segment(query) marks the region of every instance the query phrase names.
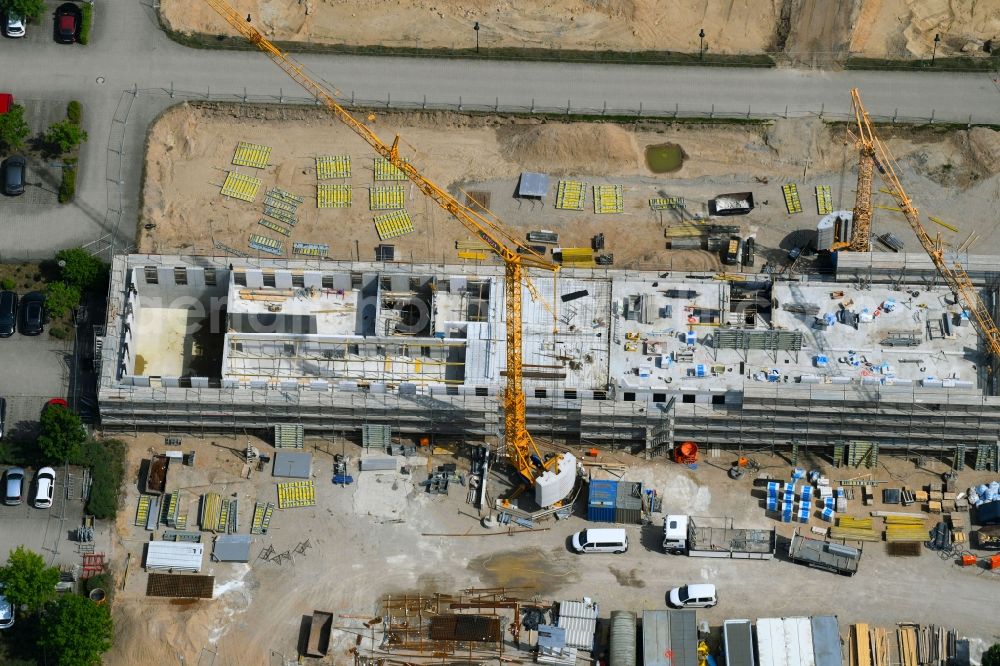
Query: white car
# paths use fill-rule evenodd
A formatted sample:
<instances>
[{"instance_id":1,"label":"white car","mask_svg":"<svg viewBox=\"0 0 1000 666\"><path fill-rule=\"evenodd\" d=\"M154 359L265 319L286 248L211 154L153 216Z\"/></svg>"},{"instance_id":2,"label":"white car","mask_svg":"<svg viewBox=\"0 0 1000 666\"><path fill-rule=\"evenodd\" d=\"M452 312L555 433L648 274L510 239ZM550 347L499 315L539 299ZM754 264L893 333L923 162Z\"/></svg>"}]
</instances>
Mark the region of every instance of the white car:
<instances>
[{"instance_id":1,"label":"white car","mask_svg":"<svg viewBox=\"0 0 1000 666\"><path fill-rule=\"evenodd\" d=\"M26 21L24 17L13 13L8 13L6 16L5 27L5 32L8 37L13 38L19 38L25 36L25 27Z\"/></svg>"},{"instance_id":2,"label":"white car","mask_svg":"<svg viewBox=\"0 0 1000 666\"><path fill-rule=\"evenodd\" d=\"M50 508L53 502L55 475L54 469L50 467L44 467L37 472L36 479L36 488L33 503L36 508Z\"/></svg>"},{"instance_id":3,"label":"white car","mask_svg":"<svg viewBox=\"0 0 1000 666\"><path fill-rule=\"evenodd\" d=\"M707 608L715 606L718 602L715 584L691 584L675 588L669 591L668 598L669 603L672 607L679 608Z\"/></svg>"}]
</instances>

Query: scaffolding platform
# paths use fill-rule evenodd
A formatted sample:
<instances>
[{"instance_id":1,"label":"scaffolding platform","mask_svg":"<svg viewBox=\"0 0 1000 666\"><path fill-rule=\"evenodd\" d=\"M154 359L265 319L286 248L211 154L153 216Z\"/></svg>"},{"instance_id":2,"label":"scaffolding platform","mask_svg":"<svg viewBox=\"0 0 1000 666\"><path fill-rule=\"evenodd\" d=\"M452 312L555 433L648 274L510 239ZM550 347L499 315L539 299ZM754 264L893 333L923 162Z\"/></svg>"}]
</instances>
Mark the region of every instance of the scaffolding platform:
<instances>
[{"instance_id":1,"label":"scaffolding platform","mask_svg":"<svg viewBox=\"0 0 1000 666\"><path fill-rule=\"evenodd\" d=\"M389 186L385 187L373 187L369 189L370 210L388 210L403 209L405 198L405 190L403 186Z\"/></svg>"},{"instance_id":2,"label":"scaffolding platform","mask_svg":"<svg viewBox=\"0 0 1000 666\"><path fill-rule=\"evenodd\" d=\"M623 196L623 185L615 184L617 185L601 185L593 187L594 211L597 214L615 214L622 213L624 209Z\"/></svg>"},{"instance_id":3,"label":"scaffolding platform","mask_svg":"<svg viewBox=\"0 0 1000 666\"><path fill-rule=\"evenodd\" d=\"M315 159L316 171L318 180L340 179L349 178L351 175L351 157L348 155L328 155L324 156L317 156Z\"/></svg>"},{"instance_id":4,"label":"scaffolding platform","mask_svg":"<svg viewBox=\"0 0 1000 666\"><path fill-rule=\"evenodd\" d=\"M274 426L274 444L275 448L279 448L304 449L304 428L302 425L290 424L279 424Z\"/></svg>"},{"instance_id":5,"label":"scaffolding platform","mask_svg":"<svg viewBox=\"0 0 1000 666\"><path fill-rule=\"evenodd\" d=\"M320 244L299 242L295 242L293 245L293 254L308 256L324 257L328 255L330 246L327 244Z\"/></svg>"},{"instance_id":6,"label":"scaffolding platform","mask_svg":"<svg viewBox=\"0 0 1000 666\"><path fill-rule=\"evenodd\" d=\"M251 234L248 241L248 245L252 248L276 256L281 256L284 252L284 242L257 234Z\"/></svg>"},{"instance_id":7,"label":"scaffolding platform","mask_svg":"<svg viewBox=\"0 0 1000 666\"><path fill-rule=\"evenodd\" d=\"M312 506L316 505L315 494L315 487L313 481L297 481L297 482L277 483L278 504L278 508L282 509Z\"/></svg>"},{"instance_id":8,"label":"scaffolding platform","mask_svg":"<svg viewBox=\"0 0 1000 666\"><path fill-rule=\"evenodd\" d=\"M317 208L321 209L336 208L347 208L351 206L353 197L353 190L350 185L332 184L321 184L317 184Z\"/></svg>"},{"instance_id":9,"label":"scaffolding platform","mask_svg":"<svg viewBox=\"0 0 1000 666\"><path fill-rule=\"evenodd\" d=\"M258 224L278 233L284 236L290 236L291 230L287 227L280 225L273 221L262 218L258 222Z\"/></svg>"},{"instance_id":10,"label":"scaffolding platform","mask_svg":"<svg viewBox=\"0 0 1000 666\"><path fill-rule=\"evenodd\" d=\"M272 149L267 146L240 141L237 145L234 156L232 160L232 164L241 166L245 166L262 169L268 166L270 153Z\"/></svg>"},{"instance_id":11,"label":"scaffolding platform","mask_svg":"<svg viewBox=\"0 0 1000 666\"><path fill-rule=\"evenodd\" d=\"M408 213L404 210L373 217L374 219L374 225L381 241L405 235L413 232L414 228Z\"/></svg>"},{"instance_id":12,"label":"scaffolding platform","mask_svg":"<svg viewBox=\"0 0 1000 666\"><path fill-rule=\"evenodd\" d=\"M221 195L249 202L254 201L261 184L261 179L250 176L234 171L229 171L221 189Z\"/></svg>"},{"instance_id":13,"label":"scaffolding platform","mask_svg":"<svg viewBox=\"0 0 1000 666\"><path fill-rule=\"evenodd\" d=\"M555 209L583 211L585 204L585 197L586 191L584 182L576 181L562 180L558 182Z\"/></svg>"},{"instance_id":14,"label":"scaffolding platform","mask_svg":"<svg viewBox=\"0 0 1000 666\"><path fill-rule=\"evenodd\" d=\"M374 165L374 181L403 181L407 180L406 174L401 170L386 159L382 157L376 157Z\"/></svg>"}]
</instances>

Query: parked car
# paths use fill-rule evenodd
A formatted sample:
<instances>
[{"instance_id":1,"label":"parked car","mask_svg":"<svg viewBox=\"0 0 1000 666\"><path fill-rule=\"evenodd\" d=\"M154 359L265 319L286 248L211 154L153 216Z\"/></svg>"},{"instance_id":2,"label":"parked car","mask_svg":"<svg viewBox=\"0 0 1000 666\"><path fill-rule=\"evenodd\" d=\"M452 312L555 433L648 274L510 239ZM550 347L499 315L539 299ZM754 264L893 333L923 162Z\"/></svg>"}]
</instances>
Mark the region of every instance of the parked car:
<instances>
[{"instance_id":1,"label":"parked car","mask_svg":"<svg viewBox=\"0 0 1000 666\"><path fill-rule=\"evenodd\" d=\"M24 470L19 467L12 467L7 470L5 474L4 493L4 504L13 506L20 504L23 500L23 490L25 474Z\"/></svg>"},{"instance_id":2,"label":"parked car","mask_svg":"<svg viewBox=\"0 0 1000 666\"><path fill-rule=\"evenodd\" d=\"M3 191L6 196L17 196L23 194L25 190L26 174L26 160L23 156L17 155L12 155L5 160L2 164L3 178Z\"/></svg>"},{"instance_id":3,"label":"parked car","mask_svg":"<svg viewBox=\"0 0 1000 666\"><path fill-rule=\"evenodd\" d=\"M25 36L25 31L26 21L25 17L13 12L7 12L5 19L5 33L7 37L14 38L19 38Z\"/></svg>"},{"instance_id":4,"label":"parked car","mask_svg":"<svg viewBox=\"0 0 1000 666\"><path fill-rule=\"evenodd\" d=\"M76 40L77 33L81 21L82 13L79 7L72 3L64 3L57 8L55 16L55 38L57 42L64 44L73 44Z\"/></svg>"},{"instance_id":5,"label":"parked car","mask_svg":"<svg viewBox=\"0 0 1000 666\"><path fill-rule=\"evenodd\" d=\"M13 606L4 593L5 587L3 583L0 583L0 629L7 629L14 625L14 611Z\"/></svg>"},{"instance_id":6,"label":"parked car","mask_svg":"<svg viewBox=\"0 0 1000 666\"><path fill-rule=\"evenodd\" d=\"M715 606L718 602L715 584L690 584L675 588L669 591L668 597L669 605L676 608L707 608Z\"/></svg>"},{"instance_id":7,"label":"parked car","mask_svg":"<svg viewBox=\"0 0 1000 666\"><path fill-rule=\"evenodd\" d=\"M626 552L628 548L628 539L624 529L616 528L591 528L574 534L572 538L572 546L574 551L578 553L613 553L618 554Z\"/></svg>"},{"instance_id":8,"label":"parked car","mask_svg":"<svg viewBox=\"0 0 1000 666\"><path fill-rule=\"evenodd\" d=\"M19 310L20 316L20 321L18 327L22 335L34 336L39 335L43 332L45 315L44 311L45 297L43 293L35 291L27 294L21 298Z\"/></svg>"},{"instance_id":9,"label":"parked car","mask_svg":"<svg viewBox=\"0 0 1000 666\"><path fill-rule=\"evenodd\" d=\"M789 251L787 255L789 260L794 261L802 254L803 248L797 245L792 247Z\"/></svg>"},{"instance_id":10,"label":"parked car","mask_svg":"<svg viewBox=\"0 0 1000 666\"><path fill-rule=\"evenodd\" d=\"M55 473L54 469L50 467L44 467L37 472L36 477L35 491L33 503L36 508L50 508L52 505L54 491Z\"/></svg>"},{"instance_id":11,"label":"parked car","mask_svg":"<svg viewBox=\"0 0 1000 666\"><path fill-rule=\"evenodd\" d=\"M1 397L0 398L0 439L2 439L5 433L6 421L6 399Z\"/></svg>"},{"instance_id":12,"label":"parked car","mask_svg":"<svg viewBox=\"0 0 1000 666\"><path fill-rule=\"evenodd\" d=\"M8 291L0 292L0 337L9 337L14 334L16 327L18 298L16 293Z\"/></svg>"}]
</instances>

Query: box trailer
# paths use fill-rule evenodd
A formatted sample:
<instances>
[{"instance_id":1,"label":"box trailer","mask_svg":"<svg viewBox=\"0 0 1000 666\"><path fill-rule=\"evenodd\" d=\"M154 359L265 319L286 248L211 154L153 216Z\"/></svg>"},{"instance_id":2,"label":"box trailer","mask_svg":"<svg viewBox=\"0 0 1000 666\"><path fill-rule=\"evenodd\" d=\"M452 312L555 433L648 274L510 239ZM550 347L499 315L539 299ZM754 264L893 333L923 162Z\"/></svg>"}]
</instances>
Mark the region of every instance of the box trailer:
<instances>
[{"instance_id":1,"label":"box trailer","mask_svg":"<svg viewBox=\"0 0 1000 666\"><path fill-rule=\"evenodd\" d=\"M727 666L755 666L751 621L747 619L737 619L733 620L725 620L723 624L723 647Z\"/></svg>"},{"instance_id":2,"label":"box trailer","mask_svg":"<svg viewBox=\"0 0 1000 666\"><path fill-rule=\"evenodd\" d=\"M158 495L164 494L166 487L166 479L170 458L166 455L158 454L151 457L148 467L144 487L145 493L149 494Z\"/></svg>"},{"instance_id":3,"label":"box trailer","mask_svg":"<svg viewBox=\"0 0 1000 666\"><path fill-rule=\"evenodd\" d=\"M790 560L804 565L845 575L853 576L857 571L862 551L860 547L804 537L796 530L793 534L788 553Z\"/></svg>"},{"instance_id":4,"label":"box trailer","mask_svg":"<svg viewBox=\"0 0 1000 666\"><path fill-rule=\"evenodd\" d=\"M643 662L645 666L699 666L697 621L695 610L645 610L642 616L642 642Z\"/></svg>"},{"instance_id":5,"label":"box trailer","mask_svg":"<svg viewBox=\"0 0 1000 666\"><path fill-rule=\"evenodd\" d=\"M773 558L776 547L776 533L774 529L744 529L732 527L732 518L699 518L683 515L667 515L664 519L664 530L663 545L665 552L673 554L684 554L695 557L706 557L767 560Z\"/></svg>"}]
</instances>

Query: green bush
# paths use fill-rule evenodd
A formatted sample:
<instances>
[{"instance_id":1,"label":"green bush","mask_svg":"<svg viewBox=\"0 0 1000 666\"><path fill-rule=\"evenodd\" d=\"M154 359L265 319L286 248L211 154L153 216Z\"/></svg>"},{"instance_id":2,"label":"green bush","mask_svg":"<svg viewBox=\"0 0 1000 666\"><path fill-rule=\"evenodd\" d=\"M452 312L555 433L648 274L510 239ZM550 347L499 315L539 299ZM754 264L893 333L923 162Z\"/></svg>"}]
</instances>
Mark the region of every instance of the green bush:
<instances>
[{"instance_id":1,"label":"green bush","mask_svg":"<svg viewBox=\"0 0 1000 666\"><path fill-rule=\"evenodd\" d=\"M99 588L104 590L110 597L110 593L113 586L113 581L110 574L106 573L88 577L84 582L84 592L88 594L93 590Z\"/></svg>"},{"instance_id":2,"label":"green bush","mask_svg":"<svg viewBox=\"0 0 1000 666\"><path fill-rule=\"evenodd\" d=\"M76 177L76 173L75 169L69 168L64 168L62 172L62 180L59 188L58 199L59 203L66 203L72 200L75 195Z\"/></svg>"},{"instance_id":3,"label":"green bush","mask_svg":"<svg viewBox=\"0 0 1000 666\"><path fill-rule=\"evenodd\" d=\"M89 499L86 508L87 512L99 519L111 519L116 516L119 502L119 490L124 476L125 464L125 444L117 440L109 440L102 442L88 440L81 448L78 456L69 462L90 467L92 482Z\"/></svg>"},{"instance_id":4,"label":"green bush","mask_svg":"<svg viewBox=\"0 0 1000 666\"><path fill-rule=\"evenodd\" d=\"M87 2L86 2L81 6L82 12L81 24L80 28L79 41L80 45L87 45L89 41L89 33L91 28L93 17L93 5Z\"/></svg>"},{"instance_id":5,"label":"green bush","mask_svg":"<svg viewBox=\"0 0 1000 666\"><path fill-rule=\"evenodd\" d=\"M42 140L49 152L54 155L61 155L76 150L80 144L88 140L88 135L80 126L67 120L63 120L52 124L43 136Z\"/></svg>"},{"instance_id":6,"label":"green bush","mask_svg":"<svg viewBox=\"0 0 1000 666\"><path fill-rule=\"evenodd\" d=\"M16 287L16 283L13 278L7 277L0 280L0 288L6 291L11 291Z\"/></svg>"},{"instance_id":7,"label":"green bush","mask_svg":"<svg viewBox=\"0 0 1000 666\"><path fill-rule=\"evenodd\" d=\"M67 108L67 119L71 122L77 125L81 124L82 114L82 106L79 101L73 100L68 103Z\"/></svg>"},{"instance_id":8,"label":"green bush","mask_svg":"<svg viewBox=\"0 0 1000 666\"><path fill-rule=\"evenodd\" d=\"M51 337L61 340L65 340L70 337L70 333L67 329L57 326L53 326L49 328L49 333Z\"/></svg>"},{"instance_id":9,"label":"green bush","mask_svg":"<svg viewBox=\"0 0 1000 666\"><path fill-rule=\"evenodd\" d=\"M49 315L53 318L60 318L64 316L75 306L79 304L81 296L79 289L74 286L61 282L53 282L46 286L46 308Z\"/></svg>"},{"instance_id":10,"label":"green bush","mask_svg":"<svg viewBox=\"0 0 1000 666\"><path fill-rule=\"evenodd\" d=\"M55 256L56 262L63 262L60 272L61 279L66 283L82 291L95 287L102 288L107 276L107 267L103 262L82 248L72 248L59 251Z\"/></svg>"}]
</instances>

